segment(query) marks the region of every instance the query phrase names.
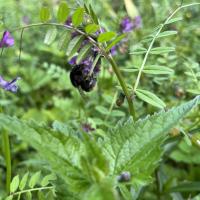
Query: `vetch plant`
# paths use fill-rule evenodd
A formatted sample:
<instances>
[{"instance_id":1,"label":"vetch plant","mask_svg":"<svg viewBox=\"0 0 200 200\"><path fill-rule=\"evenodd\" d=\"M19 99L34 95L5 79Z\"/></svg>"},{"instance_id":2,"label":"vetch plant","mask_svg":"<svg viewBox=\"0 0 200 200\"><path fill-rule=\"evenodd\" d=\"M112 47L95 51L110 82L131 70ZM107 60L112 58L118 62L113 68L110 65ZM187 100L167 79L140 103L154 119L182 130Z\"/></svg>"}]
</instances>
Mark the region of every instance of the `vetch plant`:
<instances>
[{"instance_id":1,"label":"vetch plant","mask_svg":"<svg viewBox=\"0 0 200 200\"><path fill-rule=\"evenodd\" d=\"M111 112L116 103L119 109L126 102L129 113L115 124L111 121L109 128L96 128L91 122L82 122L80 117L81 110L76 120L82 125L78 130L73 127L73 120L66 124L61 122L54 122L52 126L23 119L4 113L0 113L0 129L3 134L3 148L6 174L5 178L6 192L3 197L7 200L18 199L35 199L37 194L37 199L75 199L92 200L96 199L103 200L120 200L139 199L146 186L156 181L158 191L157 200L167 193L177 196L173 193L177 188L169 188L162 186L166 180L161 180L157 173L162 159L165 158L165 154L183 138L190 145L194 143L199 146L199 138L192 137L191 128L186 132L182 129L173 135L174 128L193 108L197 109L200 102L199 94L191 100L173 108L168 108L168 104L155 94L147 89L142 88L141 80L143 75L171 75L175 71L165 66L146 65L150 55L160 55L174 51L174 47L154 47L156 40L178 34L173 30L162 31L167 25L175 23L178 19L173 17L177 12L185 8L200 5L200 3L194 3L178 6L163 23L159 25L154 33L147 36L134 51L130 51L130 54L145 55L140 67L126 68L119 67L115 59L119 46L131 40L131 32L142 27L142 16L123 18L119 26L119 33L105 29L101 23L92 6L86 3L75 9L70 9L69 5L64 1L59 4L55 22L49 7L45 6L41 8L40 13L41 22L27 25L8 31L4 31L0 43L0 48L4 49L14 45L14 39L11 35L16 31L21 31L20 40L19 59L21 59L22 44L25 30L41 27L48 27L44 41L46 45L56 44L58 49L66 54L66 61L70 66L69 79L74 88L85 94L92 93L97 85L99 76L104 69L103 62L110 64L120 86L113 98L109 110L103 110L99 104L96 109L105 114L104 119L105 124L112 118ZM43 160L42 174L50 171L50 175L45 176L41 179L41 171L37 172L30 176L28 172L21 177L10 169L12 168L9 137L14 135L37 151L37 156L32 160ZM161 110L157 113L140 118L139 108L136 102L136 98ZM18 88L17 83L19 77L9 82L0 76L0 87L7 91L16 92ZM124 72L137 73L134 84L128 83L124 76ZM192 76L198 84L198 79L193 70L185 75ZM17 175L11 181L11 174ZM197 126L189 124L192 128ZM119 111L114 113L119 116ZM155 172L155 179L152 177ZM198 130L194 129L193 133Z\"/></svg>"}]
</instances>

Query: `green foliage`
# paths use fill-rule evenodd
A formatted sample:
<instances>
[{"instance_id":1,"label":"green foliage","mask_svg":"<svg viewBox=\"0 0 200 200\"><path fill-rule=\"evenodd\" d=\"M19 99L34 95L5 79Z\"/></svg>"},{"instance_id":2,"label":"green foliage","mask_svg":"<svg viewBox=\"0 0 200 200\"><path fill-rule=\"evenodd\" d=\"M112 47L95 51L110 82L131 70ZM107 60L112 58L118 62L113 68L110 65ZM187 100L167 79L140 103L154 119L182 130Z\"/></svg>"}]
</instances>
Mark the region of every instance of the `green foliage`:
<instances>
[{"instance_id":1,"label":"green foliage","mask_svg":"<svg viewBox=\"0 0 200 200\"><path fill-rule=\"evenodd\" d=\"M57 29L56 28L52 28L48 30L45 37L44 42L45 44L49 45L54 42L55 38L56 40L57 33Z\"/></svg>"},{"instance_id":2,"label":"green foliage","mask_svg":"<svg viewBox=\"0 0 200 200\"><path fill-rule=\"evenodd\" d=\"M98 37L98 42L103 43L103 42L107 42L114 38L116 35L116 33L112 32L104 32L106 33L101 33Z\"/></svg>"},{"instance_id":3,"label":"green foliage","mask_svg":"<svg viewBox=\"0 0 200 200\"><path fill-rule=\"evenodd\" d=\"M77 8L77 9L72 16L72 22L75 27L79 26L83 21L84 13L84 8Z\"/></svg>"},{"instance_id":4,"label":"green foliage","mask_svg":"<svg viewBox=\"0 0 200 200\"><path fill-rule=\"evenodd\" d=\"M99 28L99 26L95 24L88 24L85 28L86 33L91 34L91 33L95 33Z\"/></svg>"},{"instance_id":5,"label":"green foliage","mask_svg":"<svg viewBox=\"0 0 200 200\"><path fill-rule=\"evenodd\" d=\"M69 190L75 194L84 198L88 198L93 199L97 194L100 199L104 199L104 194L108 195L111 199L114 199L114 181L119 174L124 171L129 171L133 176L131 183L134 187L138 188L150 181L150 177L161 158L163 152L161 145L167 137L167 134L174 125L195 106L200 102L200 96L183 105L165 112L161 112L134 123L131 119L124 123L119 123L111 132L110 130L101 142L95 141L93 137L82 133L80 137L74 133L68 132L64 138L57 128L56 130L50 129L44 126L40 126L33 122L22 121L16 118L7 116L3 114L0 115L0 127L12 132L35 148L40 154L51 166L55 173L59 175L67 185ZM36 172L30 179L28 186L32 188L37 184L40 177L40 172ZM17 175L12 182L12 192L16 191L19 185L27 185L24 183L19 183L19 178ZM49 182L49 180L54 180L54 176L46 176L40 183L44 188ZM27 182L27 178L22 178L22 182ZM33 136L30 141L29 135ZM105 183L109 185L106 188ZM94 192L90 193L91 189Z\"/></svg>"},{"instance_id":6,"label":"green foliage","mask_svg":"<svg viewBox=\"0 0 200 200\"><path fill-rule=\"evenodd\" d=\"M10 185L10 195L6 197L6 200L11 200L17 198L17 199L21 199L23 195L25 197L26 195L26 199L33 199L33 194L31 193L37 193L39 197L39 200L43 199L42 198L42 197L46 198L46 195L42 192L46 190L53 191L55 191L54 190L54 186L52 186L51 181L55 180L56 178L54 174L50 174L45 176L41 179L40 180L41 173L40 171L33 174L33 175L29 177L29 173L28 172L23 176L21 180L20 181L19 175L16 175L13 179ZM54 198L54 192L52 196L51 194L51 198Z\"/></svg>"},{"instance_id":7,"label":"green foliage","mask_svg":"<svg viewBox=\"0 0 200 200\"><path fill-rule=\"evenodd\" d=\"M159 162L162 155L162 150L160 147L163 142L167 137L167 134L176 123L195 106L200 102L200 96L192 101L184 105L172 109L167 112L161 112L150 117L148 117L135 123L131 120L125 123L119 124L113 131L108 134L108 138L104 141L106 150L105 152L108 157L109 155L110 165L110 171L115 174L125 171L130 171L134 177L132 183L137 186L136 184L148 181L144 179L148 179Z\"/></svg>"},{"instance_id":8,"label":"green foliage","mask_svg":"<svg viewBox=\"0 0 200 200\"><path fill-rule=\"evenodd\" d=\"M59 8L57 14L57 18L58 22L63 23L65 22L69 14L69 10L70 11L68 6L66 2L61 2L59 6Z\"/></svg>"},{"instance_id":9,"label":"green foliage","mask_svg":"<svg viewBox=\"0 0 200 200\"><path fill-rule=\"evenodd\" d=\"M137 97L146 102L155 106L159 108L163 108L166 107L165 103L159 98L154 94L148 91L140 89L138 89L134 92L136 92Z\"/></svg>"},{"instance_id":10,"label":"green foliage","mask_svg":"<svg viewBox=\"0 0 200 200\"><path fill-rule=\"evenodd\" d=\"M67 54L69 58L73 57L74 55L78 50L79 49L84 38L85 37L80 35L75 37L69 42L69 45L67 49Z\"/></svg>"},{"instance_id":11,"label":"green foliage","mask_svg":"<svg viewBox=\"0 0 200 200\"><path fill-rule=\"evenodd\" d=\"M42 22L46 22L50 20L51 16L49 8L45 7L42 7L40 11L40 19Z\"/></svg>"},{"instance_id":12,"label":"green foliage","mask_svg":"<svg viewBox=\"0 0 200 200\"><path fill-rule=\"evenodd\" d=\"M90 52L92 45L90 44L85 45L82 49L81 49L77 58L77 64L78 64L86 58Z\"/></svg>"}]
</instances>

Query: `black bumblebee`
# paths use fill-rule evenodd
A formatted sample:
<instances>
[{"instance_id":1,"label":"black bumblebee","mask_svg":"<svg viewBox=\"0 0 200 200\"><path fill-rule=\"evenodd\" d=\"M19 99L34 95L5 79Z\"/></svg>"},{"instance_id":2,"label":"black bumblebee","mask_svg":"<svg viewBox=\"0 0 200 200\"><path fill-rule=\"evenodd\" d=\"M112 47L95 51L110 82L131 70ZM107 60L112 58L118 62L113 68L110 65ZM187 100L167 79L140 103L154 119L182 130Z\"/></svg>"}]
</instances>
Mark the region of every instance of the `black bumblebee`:
<instances>
[{"instance_id":1,"label":"black bumblebee","mask_svg":"<svg viewBox=\"0 0 200 200\"><path fill-rule=\"evenodd\" d=\"M85 72L85 65L83 64L79 64L81 65L75 65L72 69L70 73L70 79L72 83L73 86L77 88L81 88L82 90L86 92L90 92L95 86L97 81L96 74L95 76L94 71L92 74L88 73Z\"/></svg>"}]
</instances>

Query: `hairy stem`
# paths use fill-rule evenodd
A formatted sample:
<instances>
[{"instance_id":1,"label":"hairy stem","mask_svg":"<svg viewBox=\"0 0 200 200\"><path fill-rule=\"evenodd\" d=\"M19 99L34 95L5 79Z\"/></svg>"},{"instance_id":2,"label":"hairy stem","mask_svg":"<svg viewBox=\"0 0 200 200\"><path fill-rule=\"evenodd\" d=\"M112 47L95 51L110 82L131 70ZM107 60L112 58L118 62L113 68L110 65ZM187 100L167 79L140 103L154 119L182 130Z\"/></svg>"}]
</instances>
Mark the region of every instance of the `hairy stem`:
<instances>
[{"instance_id":1,"label":"hairy stem","mask_svg":"<svg viewBox=\"0 0 200 200\"><path fill-rule=\"evenodd\" d=\"M9 136L6 130L5 132L4 130L3 135L3 149L6 165L6 192L9 193L10 191L11 175L11 162L10 147Z\"/></svg>"},{"instance_id":2,"label":"hairy stem","mask_svg":"<svg viewBox=\"0 0 200 200\"><path fill-rule=\"evenodd\" d=\"M174 10L172 14L165 20L163 24L162 23L159 29L153 38L146 53L139 71L138 74L134 87L134 92L136 91L139 84L142 73L148 58L150 52L158 35L159 35L163 28L176 13L182 9L188 7L198 5L200 5L200 3L191 3L193 4L183 5L182 7L182 5L178 7L178 8Z\"/></svg>"}]
</instances>

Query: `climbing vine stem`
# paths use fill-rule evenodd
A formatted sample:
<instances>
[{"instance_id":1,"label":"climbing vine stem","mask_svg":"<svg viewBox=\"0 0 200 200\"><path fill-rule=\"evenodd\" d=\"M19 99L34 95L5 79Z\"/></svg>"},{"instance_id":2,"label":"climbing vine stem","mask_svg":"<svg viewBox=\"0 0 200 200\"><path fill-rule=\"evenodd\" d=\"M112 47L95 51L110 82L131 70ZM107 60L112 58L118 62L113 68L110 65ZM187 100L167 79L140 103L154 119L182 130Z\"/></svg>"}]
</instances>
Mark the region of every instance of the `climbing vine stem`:
<instances>
[{"instance_id":1,"label":"climbing vine stem","mask_svg":"<svg viewBox=\"0 0 200 200\"><path fill-rule=\"evenodd\" d=\"M168 24L168 23L173 16L182 9L188 7L198 5L200 5L200 3L191 3L193 4L182 5L182 4L171 13L169 17L165 20L163 24L160 25L160 27L155 35L152 40L149 46L144 58L141 66L138 73L134 86L134 93L137 89L140 81L141 76L143 71L149 55L152 48L156 39L160 33L163 29L166 24Z\"/></svg>"}]
</instances>

